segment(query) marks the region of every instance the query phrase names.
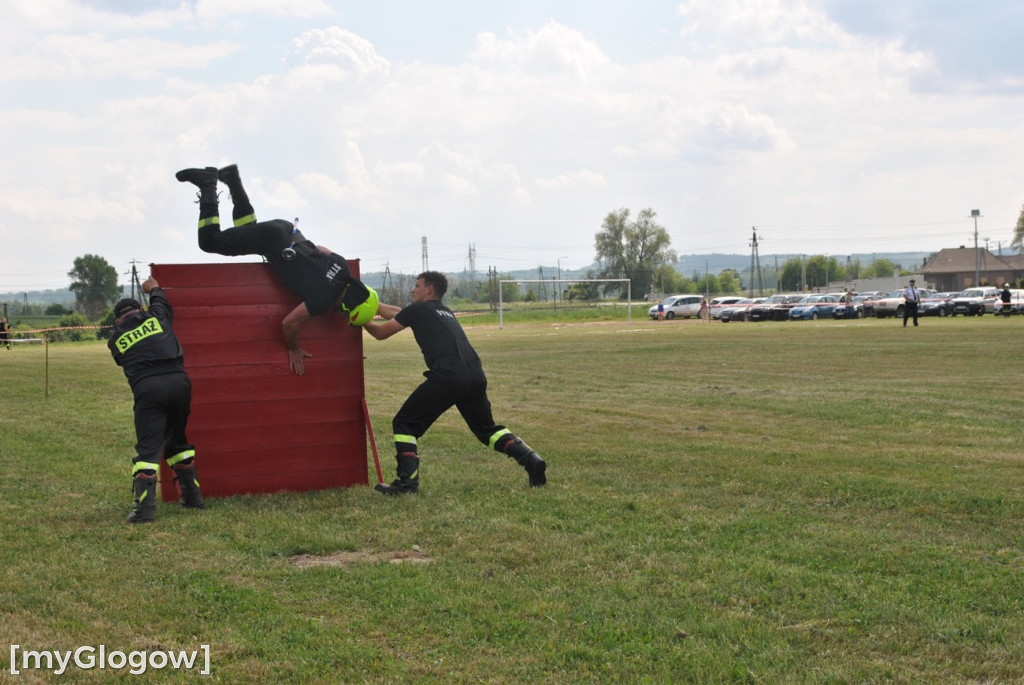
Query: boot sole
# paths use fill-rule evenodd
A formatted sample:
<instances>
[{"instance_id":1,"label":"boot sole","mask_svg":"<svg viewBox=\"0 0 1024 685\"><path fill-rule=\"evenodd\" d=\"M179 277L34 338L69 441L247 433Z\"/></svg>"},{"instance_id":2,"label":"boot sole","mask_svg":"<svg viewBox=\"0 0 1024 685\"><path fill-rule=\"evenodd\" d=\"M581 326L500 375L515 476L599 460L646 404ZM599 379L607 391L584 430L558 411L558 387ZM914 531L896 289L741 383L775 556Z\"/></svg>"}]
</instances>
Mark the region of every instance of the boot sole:
<instances>
[{"instance_id":1,"label":"boot sole","mask_svg":"<svg viewBox=\"0 0 1024 685\"><path fill-rule=\"evenodd\" d=\"M381 484L377 484L374 489L378 492L390 496L399 496L407 494L416 494L419 489L411 490L396 489L388 485Z\"/></svg>"}]
</instances>

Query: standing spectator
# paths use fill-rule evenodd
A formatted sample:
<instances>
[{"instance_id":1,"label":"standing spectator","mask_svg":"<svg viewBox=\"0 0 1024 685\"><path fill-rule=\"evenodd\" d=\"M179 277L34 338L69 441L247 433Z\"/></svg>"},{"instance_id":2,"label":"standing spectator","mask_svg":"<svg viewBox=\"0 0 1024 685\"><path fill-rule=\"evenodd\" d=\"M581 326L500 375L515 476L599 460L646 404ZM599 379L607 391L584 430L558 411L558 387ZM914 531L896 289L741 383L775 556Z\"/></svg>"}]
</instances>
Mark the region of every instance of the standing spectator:
<instances>
[{"instance_id":1,"label":"standing spectator","mask_svg":"<svg viewBox=\"0 0 1024 685\"><path fill-rule=\"evenodd\" d=\"M918 326L918 312L920 301L920 296L919 292L916 288L914 279L910 279L908 284L903 292L904 302L903 325L906 328L908 318L913 318L913 326Z\"/></svg>"},{"instance_id":2,"label":"standing spectator","mask_svg":"<svg viewBox=\"0 0 1024 685\"><path fill-rule=\"evenodd\" d=\"M1010 291L1008 283L1004 283L1003 289L1000 294L1000 297L1002 305L1000 313L1008 317L1012 312L1011 299L1012 301L1012 295Z\"/></svg>"},{"instance_id":3,"label":"standing spectator","mask_svg":"<svg viewBox=\"0 0 1024 685\"><path fill-rule=\"evenodd\" d=\"M368 322L363 326L370 335L378 340L384 340L407 328L411 328L429 369L425 374L426 380L413 391L393 419L393 426L398 478L389 485L379 484L375 488L384 494L395 495L418 492L420 462L417 441L441 415L453 406L457 408L472 432L480 442L513 459L527 471L530 487L546 485L546 462L529 446L503 426L495 424L486 390L487 380L480 360L454 315L441 301L448 287L446 277L437 271L425 271L418 276L412 291L412 303L401 309L392 305L380 304L378 312L385 322Z\"/></svg>"},{"instance_id":4,"label":"standing spectator","mask_svg":"<svg viewBox=\"0 0 1024 685\"><path fill-rule=\"evenodd\" d=\"M202 509L205 505L196 475L194 462L195 450L185 436L191 401L191 382L185 370L183 350L172 329L173 311L157 281L151 276L141 286L142 292L150 295L149 311L144 311L140 302L130 298L121 299L114 307L115 323L108 346L116 363L122 367L134 394L134 419L137 442L132 472L135 507L126 520L130 523L146 523L155 521L157 471L162 454L175 473L181 488L181 505L186 508Z\"/></svg>"},{"instance_id":5,"label":"standing spectator","mask_svg":"<svg viewBox=\"0 0 1024 685\"><path fill-rule=\"evenodd\" d=\"M9 326L6 317L0 317L0 345L5 345L8 350L12 349L9 337Z\"/></svg>"}]
</instances>

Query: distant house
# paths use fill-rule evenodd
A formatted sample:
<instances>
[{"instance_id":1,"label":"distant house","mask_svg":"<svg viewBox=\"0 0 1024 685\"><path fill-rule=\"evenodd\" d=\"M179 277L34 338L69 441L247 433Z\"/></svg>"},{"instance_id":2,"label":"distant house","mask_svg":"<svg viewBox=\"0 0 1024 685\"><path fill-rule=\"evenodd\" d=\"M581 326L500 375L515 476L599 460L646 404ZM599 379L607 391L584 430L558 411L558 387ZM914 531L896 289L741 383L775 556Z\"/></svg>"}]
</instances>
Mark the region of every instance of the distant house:
<instances>
[{"instance_id":1,"label":"distant house","mask_svg":"<svg viewBox=\"0 0 1024 685\"><path fill-rule=\"evenodd\" d=\"M1004 283L1018 281L1024 274L1024 256L1020 255L997 256L983 248L962 247L944 249L928 260L916 272L938 291L958 291L977 285L1000 286ZM976 273L979 281L976 283Z\"/></svg>"}]
</instances>

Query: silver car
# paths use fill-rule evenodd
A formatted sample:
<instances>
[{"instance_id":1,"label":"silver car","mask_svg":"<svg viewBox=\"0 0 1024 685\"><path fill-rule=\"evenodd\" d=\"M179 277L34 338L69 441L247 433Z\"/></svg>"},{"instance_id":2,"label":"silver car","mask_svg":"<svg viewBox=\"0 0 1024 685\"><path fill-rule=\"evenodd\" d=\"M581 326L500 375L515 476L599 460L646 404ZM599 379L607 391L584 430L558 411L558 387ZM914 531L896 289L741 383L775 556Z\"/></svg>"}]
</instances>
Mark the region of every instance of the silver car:
<instances>
[{"instance_id":1,"label":"silver car","mask_svg":"<svg viewBox=\"0 0 1024 685\"><path fill-rule=\"evenodd\" d=\"M702 295L672 295L664 299L661 304L663 308L663 315L665 319L672 319L678 317L689 318L699 316L701 307ZM649 316L654 320L658 320L658 304L649 309Z\"/></svg>"}]
</instances>

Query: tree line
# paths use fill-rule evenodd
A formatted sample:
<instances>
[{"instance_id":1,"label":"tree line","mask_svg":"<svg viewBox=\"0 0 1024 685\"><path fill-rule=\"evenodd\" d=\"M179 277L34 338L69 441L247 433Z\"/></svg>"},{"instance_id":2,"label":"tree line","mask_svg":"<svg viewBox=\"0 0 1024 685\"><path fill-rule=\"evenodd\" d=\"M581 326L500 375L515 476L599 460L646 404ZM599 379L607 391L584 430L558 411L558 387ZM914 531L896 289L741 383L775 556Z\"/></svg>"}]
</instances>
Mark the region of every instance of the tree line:
<instances>
[{"instance_id":1,"label":"tree line","mask_svg":"<svg viewBox=\"0 0 1024 685\"><path fill-rule=\"evenodd\" d=\"M677 254L672 247L669 232L655 221L656 213L650 208L641 210L633 220L629 209L622 208L611 212L604 219L601 230L595 235L595 249L598 268L588 273L587 278L631 278L633 295L701 293L730 294L752 289L752 284L773 291L796 291L825 288L829 282L841 282L874 277L890 277L897 273L903 273L901 266L885 259L877 260L866 266L855 260L843 265L833 256L815 255L808 258L791 257L778 268L747 275L747 283L743 282L740 273L733 269L726 269L716 274L698 274L688 277L676 271ZM592 297L602 290L595 284L583 284L574 287Z\"/></svg>"}]
</instances>

